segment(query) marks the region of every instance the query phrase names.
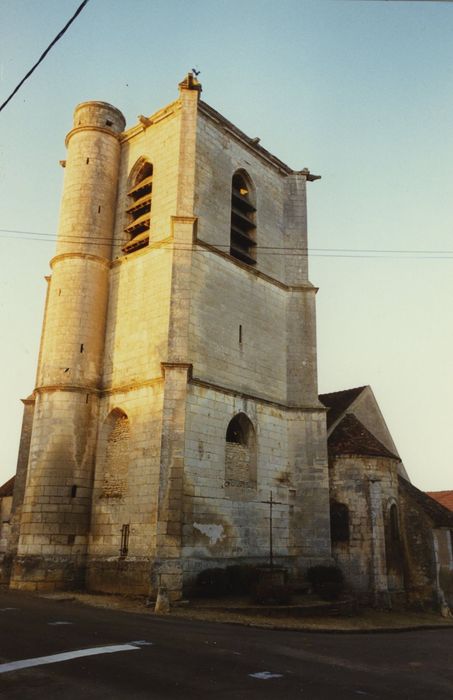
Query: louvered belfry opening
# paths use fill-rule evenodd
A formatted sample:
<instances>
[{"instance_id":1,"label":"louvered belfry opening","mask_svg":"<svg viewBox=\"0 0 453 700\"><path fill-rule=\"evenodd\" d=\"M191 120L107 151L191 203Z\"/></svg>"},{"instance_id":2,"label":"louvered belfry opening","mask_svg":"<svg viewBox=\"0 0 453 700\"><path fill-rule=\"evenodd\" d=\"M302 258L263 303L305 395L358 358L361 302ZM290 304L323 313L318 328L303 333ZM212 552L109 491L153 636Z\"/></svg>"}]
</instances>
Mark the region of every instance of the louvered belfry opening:
<instances>
[{"instance_id":1,"label":"louvered belfry opening","mask_svg":"<svg viewBox=\"0 0 453 700\"><path fill-rule=\"evenodd\" d=\"M148 245L149 239L150 222L152 198L153 174L153 167L150 163L146 163L142 168L139 173L132 188L128 191L129 205L126 210L129 217L129 222L125 229L130 238L123 248L123 252L131 252Z\"/></svg>"},{"instance_id":2,"label":"louvered belfry opening","mask_svg":"<svg viewBox=\"0 0 453 700\"><path fill-rule=\"evenodd\" d=\"M241 173L237 173L233 176L232 185L231 220L230 255L250 265L256 265L256 209L252 200L251 188L246 179Z\"/></svg>"}]
</instances>

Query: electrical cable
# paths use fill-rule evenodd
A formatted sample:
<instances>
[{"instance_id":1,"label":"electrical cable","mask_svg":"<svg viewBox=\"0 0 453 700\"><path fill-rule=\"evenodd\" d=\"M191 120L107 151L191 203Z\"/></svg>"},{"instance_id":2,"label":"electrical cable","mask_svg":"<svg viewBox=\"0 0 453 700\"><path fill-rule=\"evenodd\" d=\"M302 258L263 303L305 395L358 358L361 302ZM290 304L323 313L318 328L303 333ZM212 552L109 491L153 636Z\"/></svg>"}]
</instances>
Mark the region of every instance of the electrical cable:
<instances>
[{"instance_id":1,"label":"electrical cable","mask_svg":"<svg viewBox=\"0 0 453 700\"><path fill-rule=\"evenodd\" d=\"M0 112L4 109L25 82L32 74L39 65L44 59L52 48L64 34L73 22L81 12L89 1L90 0L83 0L83 1L74 14L45 50L37 61L27 73L0 107Z\"/></svg>"},{"instance_id":2,"label":"electrical cable","mask_svg":"<svg viewBox=\"0 0 453 700\"><path fill-rule=\"evenodd\" d=\"M312 248L306 249L293 247L289 248L278 246L262 246L256 245L257 250L267 257L276 255L289 257L300 256L314 258L354 258L378 260L453 260L453 250L399 250L348 248ZM94 243L98 246L105 246L109 248L112 246L112 238L97 236L90 237L74 236L66 236L59 239L56 235L27 231L19 231L15 232L0 228L0 239L7 239L29 241L33 243L54 243L58 240L62 243L85 245L88 241ZM176 245L171 241L162 241L161 249L167 247L177 251L186 251L191 250L195 253L215 253L217 248L220 252L229 251L230 246L223 243L210 243L210 248L202 248L203 242L199 242L201 247L197 248L190 245ZM39 238L39 236L46 236L46 238Z\"/></svg>"},{"instance_id":3,"label":"electrical cable","mask_svg":"<svg viewBox=\"0 0 453 700\"><path fill-rule=\"evenodd\" d=\"M256 249L267 256L276 255L297 255L315 257L360 258L384 258L405 259L397 256L403 256L407 259L453 259L453 250L378 249L356 248L309 248L307 252L305 248L278 246L271 246L257 245ZM58 240L64 243L83 244L90 242L110 247L113 240L109 237L72 235L68 234L60 238L55 234L40 232L20 230L0 229L0 239L27 240L34 242L41 242L52 243ZM193 249L191 245L183 246L174 244L171 249L180 251L191 250L195 252L209 253L214 251L210 249ZM229 250L229 245L221 243L211 243L208 245L221 250ZM162 248L170 243L163 242Z\"/></svg>"}]
</instances>

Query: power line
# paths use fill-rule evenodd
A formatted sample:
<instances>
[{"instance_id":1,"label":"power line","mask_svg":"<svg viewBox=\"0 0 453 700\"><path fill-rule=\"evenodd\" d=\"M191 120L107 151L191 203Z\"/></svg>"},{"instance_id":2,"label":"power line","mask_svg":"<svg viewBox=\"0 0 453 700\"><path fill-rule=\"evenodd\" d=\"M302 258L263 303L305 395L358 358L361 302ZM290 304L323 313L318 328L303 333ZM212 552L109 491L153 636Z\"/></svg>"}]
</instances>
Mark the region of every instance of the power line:
<instances>
[{"instance_id":1,"label":"power line","mask_svg":"<svg viewBox=\"0 0 453 700\"><path fill-rule=\"evenodd\" d=\"M74 14L45 50L37 61L14 89L13 91L0 107L0 112L3 110L25 82L32 74L39 65L44 59L51 49L57 43L84 8L89 0L83 0L83 1Z\"/></svg>"},{"instance_id":2,"label":"power line","mask_svg":"<svg viewBox=\"0 0 453 700\"><path fill-rule=\"evenodd\" d=\"M286 255L290 254L309 255L320 257L374 257L398 255L423 257L423 259L449 258L453 256L453 250L403 249L351 248L319 248L311 247L307 249L295 246L273 246L257 245L256 249L264 252L268 255ZM53 243L59 240L64 243L83 244L87 242L93 242L99 245L111 246L113 238L109 237L72 235L68 234L60 238L55 234L23 230L0 229L0 238L6 238L16 240L29 240L35 242ZM229 249L229 244L219 243L209 243L213 248L224 249ZM176 250L190 250L191 246L179 246L172 247ZM207 249L196 252L212 252Z\"/></svg>"},{"instance_id":3,"label":"power line","mask_svg":"<svg viewBox=\"0 0 453 700\"><path fill-rule=\"evenodd\" d=\"M346 253L374 253L378 254L383 253L389 254L432 255L453 255L453 250L436 250L409 248L315 248L310 246L309 250L313 252ZM0 238L10 238L24 240L31 240L31 238L21 238L19 234L23 234L27 236L41 236L44 238L37 238L38 241L53 243L59 239L57 233L46 233L43 231L27 231L19 229L0 228ZM87 241L105 241L110 245L112 238L111 236L86 236L66 234L61 240L68 243L84 243ZM295 246L268 246L259 244L255 247L259 250L280 251L303 254L306 249ZM229 245L222 243L208 243L216 248L229 248Z\"/></svg>"}]
</instances>

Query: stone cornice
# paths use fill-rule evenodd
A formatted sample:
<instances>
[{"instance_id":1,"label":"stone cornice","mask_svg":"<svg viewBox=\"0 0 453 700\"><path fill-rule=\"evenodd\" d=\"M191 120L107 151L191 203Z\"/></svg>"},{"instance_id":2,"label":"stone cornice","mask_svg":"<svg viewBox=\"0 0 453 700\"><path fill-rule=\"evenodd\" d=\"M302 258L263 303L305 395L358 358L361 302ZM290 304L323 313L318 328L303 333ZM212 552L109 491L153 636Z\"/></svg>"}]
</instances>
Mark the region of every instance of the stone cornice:
<instances>
[{"instance_id":1,"label":"stone cornice","mask_svg":"<svg viewBox=\"0 0 453 700\"><path fill-rule=\"evenodd\" d=\"M130 391L137 390L148 387L163 383L164 379L162 375L151 379L133 382L126 384L117 386L105 387L100 390L101 396L106 396L121 393L126 393Z\"/></svg>"},{"instance_id":2,"label":"stone cornice","mask_svg":"<svg viewBox=\"0 0 453 700\"><path fill-rule=\"evenodd\" d=\"M85 126L79 126L72 129L67 135L65 141L65 146L67 147L70 139L77 133L84 131L94 131L104 133L110 136L119 141L121 140L122 134L114 132L108 128L91 125L87 125Z\"/></svg>"},{"instance_id":3,"label":"stone cornice","mask_svg":"<svg viewBox=\"0 0 453 700\"><path fill-rule=\"evenodd\" d=\"M186 370L189 382L192 377L193 365L192 363L180 362L177 361L173 362L160 362L163 374L165 376L168 370L177 369Z\"/></svg>"},{"instance_id":4,"label":"stone cornice","mask_svg":"<svg viewBox=\"0 0 453 700\"><path fill-rule=\"evenodd\" d=\"M140 389L162 383L164 380L164 376L157 376L157 377L145 380L132 382L116 386L102 387L88 387L80 385L59 384L43 385L36 387L34 391L38 393L49 393L59 391L65 391L75 393L91 394L101 397L119 393L125 393L134 390ZM22 400L24 402L34 403L35 398Z\"/></svg>"},{"instance_id":5,"label":"stone cornice","mask_svg":"<svg viewBox=\"0 0 453 700\"><path fill-rule=\"evenodd\" d=\"M275 407L285 411L296 412L308 412L325 413L328 409L320 403L316 406L310 406L300 405L294 406L269 399L265 397L236 390L223 386L192 376L189 381L190 384L225 394L239 397L246 400L251 400L263 404Z\"/></svg>"},{"instance_id":6,"label":"stone cornice","mask_svg":"<svg viewBox=\"0 0 453 700\"><path fill-rule=\"evenodd\" d=\"M198 110L206 117L219 128L223 131L228 133L255 155L278 171L282 176L290 176L294 175L303 177L306 181L314 181L321 178L319 176L311 174L308 168L296 171L291 168L277 157L260 145L260 139L257 137L249 137L236 126L216 110L205 102L200 101Z\"/></svg>"},{"instance_id":7,"label":"stone cornice","mask_svg":"<svg viewBox=\"0 0 453 700\"><path fill-rule=\"evenodd\" d=\"M146 246L138 250L131 253L127 253L113 260L109 263L112 268L118 265L123 264L129 261L129 259L133 260L137 258L147 254L153 249L159 249L167 246L168 250L172 250L169 244L171 244L175 241L174 240L173 234L167 237L157 241L151 242Z\"/></svg>"},{"instance_id":8,"label":"stone cornice","mask_svg":"<svg viewBox=\"0 0 453 700\"><path fill-rule=\"evenodd\" d=\"M43 385L35 387L34 391L39 394L50 393L58 391L65 391L73 393L84 393L99 394L100 390L97 388L83 386L79 385L61 384L51 384L47 385Z\"/></svg>"},{"instance_id":9,"label":"stone cornice","mask_svg":"<svg viewBox=\"0 0 453 700\"><path fill-rule=\"evenodd\" d=\"M111 262L109 259L99 256L87 253L79 252L69 252L67 253L62 253L57 255L52 258L49 264L52 270L56 263L61 261L65 259L86 259L95 262L99 263L106 268L109 269Z\"/></svg>"},{"instance_id":10,"label":"stone cornice","mask_svg":"<svg viewBox=\"0 0 453 700\"><path fill-rule=\"evenodd\" d=\"M138 118L140 123L129 128L120 135L120 140L122 144L141 134L148 128L159 123L160 122L176 113L181 107L181 100L178 99L148 117L141 115Z\"/></svg>"},{"instance_id":11,"label":"stone cornice","mask_svg":"<svg viewBox=\"0 0 453 700\"><path fill-rule=\"evenodd\" d=\"M223 258L252 275L262 279L267 282L286 291L293 292L311 292L315 293L319 290L309 282L305 284L297 285L288 285L283 282L264 273L258 269L246 264L233 257L225 251L223 251L201 239L197 238L194 242L194 245L198 245Z\"/></svg>"}]
</instances>

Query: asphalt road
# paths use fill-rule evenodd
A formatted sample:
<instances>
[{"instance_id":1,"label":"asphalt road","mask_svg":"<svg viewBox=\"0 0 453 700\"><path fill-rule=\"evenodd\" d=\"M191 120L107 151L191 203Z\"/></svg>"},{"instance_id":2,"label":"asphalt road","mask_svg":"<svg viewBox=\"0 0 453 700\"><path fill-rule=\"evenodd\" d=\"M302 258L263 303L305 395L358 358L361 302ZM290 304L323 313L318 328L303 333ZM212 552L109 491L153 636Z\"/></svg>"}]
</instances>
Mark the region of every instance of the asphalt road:
<instances>
[{"instance_id":1,"label":"asphalt road","mask_svg":"<svg viewBox=\"0 0 453 700\"><path fill-rule=\"evenodd\" d=\"M67 700L104 699L194 699L214 698L221 700L283 698L331 699L368 698L426 700L453 700L453 630L446 629L386 634L341 634L284 632L237 626L141 615L88 607L72 602L57 602L21 593L2 591L0 595L0 698L25 700L37 698ZM40 657L40 665L30 666L28 660ZM70 656L58 657L65 652Z\"/></svg>"}]
</instances>

